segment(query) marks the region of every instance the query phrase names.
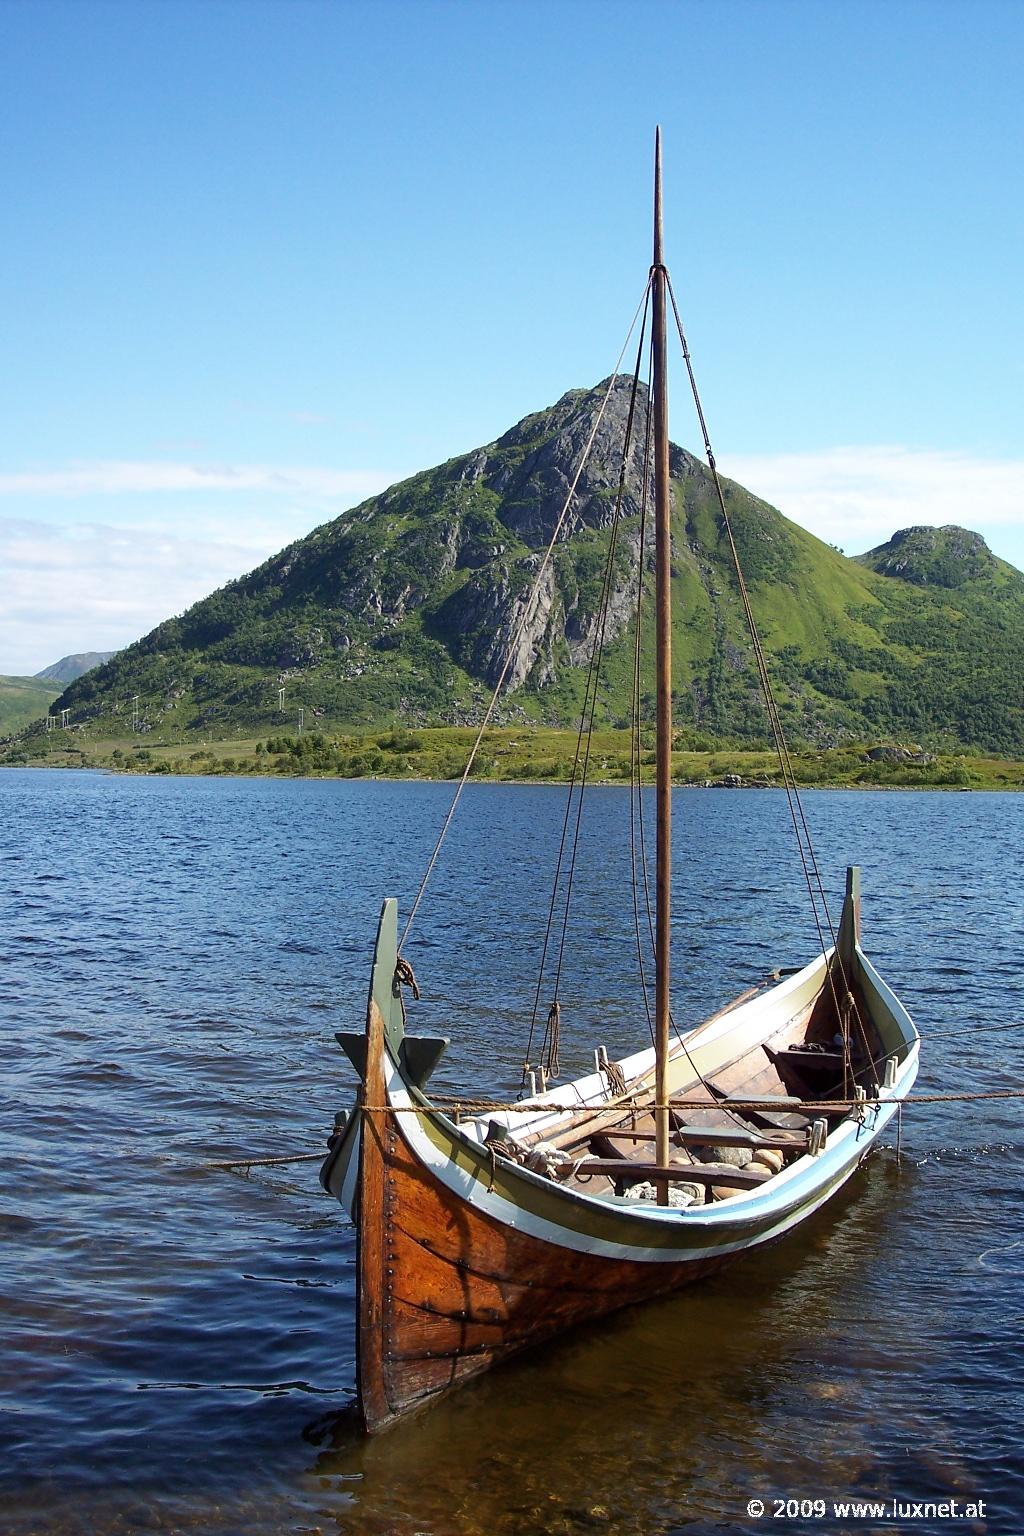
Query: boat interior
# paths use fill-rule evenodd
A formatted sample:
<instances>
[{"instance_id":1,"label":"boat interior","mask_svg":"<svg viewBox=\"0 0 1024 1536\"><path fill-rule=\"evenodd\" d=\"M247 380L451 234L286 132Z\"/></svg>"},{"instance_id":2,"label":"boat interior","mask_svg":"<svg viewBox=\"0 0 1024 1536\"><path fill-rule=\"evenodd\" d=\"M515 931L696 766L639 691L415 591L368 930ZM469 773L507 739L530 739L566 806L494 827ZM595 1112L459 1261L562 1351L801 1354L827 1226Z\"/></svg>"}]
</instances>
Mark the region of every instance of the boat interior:
<instances>
[{"instance_id":1,"label":"boat interior","mask_svg":"<svg viewBox=\"0 0 1024 1536\"><path fill-rule=\"evenodd\" d=\"M613 1104L592 1101L588 1110L514 1137L516 1155L525 1150L527 1166L585 1194L659 1201L682 1207L726 1200L761 1186L806 1152L820 1152L831 1129L852 1113L847 1101L860 1096L873 1097L885 1074L885 1053L895 1042L884 1043L865 993L854 981L852 1001L819 974L813 995L780 1023L767 1017L768 1032L752 1042L748 1028L727 1029L705 1045L700 1040L712 1024L739 1010L749 993L683 1040L675 1039L670 1060L670 1113L670 1170L656 1165L652 1075L649 1069L624 1082L620 1069L599 1050L596 1063L619 1091ZM486 1140L507 1145L511 1122L491 1122Z\"/></svg>"}]
</instances>

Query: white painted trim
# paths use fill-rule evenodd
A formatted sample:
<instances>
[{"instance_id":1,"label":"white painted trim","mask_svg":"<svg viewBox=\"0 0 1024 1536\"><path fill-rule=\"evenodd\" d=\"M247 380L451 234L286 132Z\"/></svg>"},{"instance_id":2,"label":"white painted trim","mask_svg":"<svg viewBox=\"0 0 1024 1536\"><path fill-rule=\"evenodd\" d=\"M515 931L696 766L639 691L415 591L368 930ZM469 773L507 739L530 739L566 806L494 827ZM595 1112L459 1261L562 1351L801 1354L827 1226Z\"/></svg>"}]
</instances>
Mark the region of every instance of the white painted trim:
<instances>
[{"instance_id":1,"label":"white painted trim","mask_svg":"<svg viewBox=\"0 0 1024 1536\"><path fill-rule=\"evenodd\" d=\"M613 1205L599 1197L552 1185L549 1180L518 1167L515 1176L536 1181L568 1202L579 1201L606 1214L622 1215L630 1223L670 1226L704 1240L677 1248L647 1247L634 1241L620 1242L590 1237L531 1213L484 1186L469 1170L461 1168L439 1150L424 1130L418 1113L400 1113L397 1118L403 1135L416 1157L456 1196L510 1228L570 1250L624 1260L659 1263L675 1263L734 1253L772 1241L818 1209L853 1173L896 1107L892 1105L884 1115L871 1103L872 1126L849 1124L830 1140L825 1152L816 1158L804 1157L771 1180L765 1188L748 1192L713 1207L675 1208ZM388 1100L402 1111L414 1104L389 1056L387 1079ZM723 1228L749 1227L771 1213L779 1218L766 1231L723 1241ZM445 1131L458 1137L461 1129L446 1121Z\"/></svg>"}]
</instances>

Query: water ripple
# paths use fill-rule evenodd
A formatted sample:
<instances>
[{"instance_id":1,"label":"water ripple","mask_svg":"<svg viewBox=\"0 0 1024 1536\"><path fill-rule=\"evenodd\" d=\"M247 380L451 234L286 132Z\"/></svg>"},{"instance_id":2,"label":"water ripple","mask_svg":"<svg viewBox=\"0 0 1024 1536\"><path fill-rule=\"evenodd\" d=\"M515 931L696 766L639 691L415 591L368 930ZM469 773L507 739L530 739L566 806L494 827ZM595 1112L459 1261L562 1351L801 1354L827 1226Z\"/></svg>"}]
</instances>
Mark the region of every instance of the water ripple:
<instances>
[{"instance_id":1,"label":"water ripple","mask_svg":"<svg viewBox=\"0 0 1024 1536\"><path fill-rule=\"evenodd\" d=\"M318 1148L352 1084L333 1031L362 1025L370 947L381 896L395 894L406 912L451 793L448 785L146 779L7 770L0 775L0 823L9 832L1 920L5 1061L0 1178L0 1306L4 1327L0 1468L5 1531L41 1536L312 1531L504 1536L601 1528L631 1535L746 1527L746 1499L779 1495L939 1497L958 1489L990 1500L993 1532L1021 1524L1022 1120L1016 1103L925 1104L904 1116L901 1152L884 1148L822 1214L787 1241L680 1295L557 1341L371 1443L353 1431L354 1240L341 1212L318 1191L315 1165L211 1174L203 1162ZM863 864L865 944L927 1031L921 1092L983 1091L1022 1079L1024 1034L954 1036L967 1022L1024 1020L1021 870L1024 796L809 793L806 800L829 889L838 899L848 856ZM415 1027L444 1034L470 1019L435 1076L439 1092L490 1091L516 1082L563 803L557 788L471 786L408 950L424 992ZM674 930L677 1016L690 1023L769 971L813 954L814 934L780 796L678 792ZM582 913L567 946L562 1059L569 1072L587 1067L596 1042L624 1052L643 1036L630 933L623 792L603 788L589 801L577 884Z\"/></svg>"}]
</instances>

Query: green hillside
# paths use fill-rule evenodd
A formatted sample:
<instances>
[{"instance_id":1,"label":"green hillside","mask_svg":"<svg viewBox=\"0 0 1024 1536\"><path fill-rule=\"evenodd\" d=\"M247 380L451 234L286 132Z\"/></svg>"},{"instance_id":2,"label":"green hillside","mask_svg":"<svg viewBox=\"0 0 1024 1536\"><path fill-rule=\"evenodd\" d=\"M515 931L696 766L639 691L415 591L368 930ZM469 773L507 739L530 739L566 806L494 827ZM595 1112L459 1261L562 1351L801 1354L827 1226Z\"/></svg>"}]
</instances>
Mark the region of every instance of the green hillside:
<instances>
[{"instance_id":1,"label":"green hillside","mask_svg":"<svg viewBox=\"0 0 1024 1536\"><path fill-rule=\"evenodd\" d=\"M6 736L22 729L47 714L50 705L59 693L59 686L35 677L0 676L0 737Z\"/></svg>"},{"instance_id":2,"label":"green hillside","mask_svg":"<svg viewBox=\"0 0 1024 1536\"><path fill-rule=\"evenodd\" d=\"M604 391L573 390L548 409L528 417L495 442L406 480L320 528L71 684L58 701L89 731L107 736L128 732L132 696L139 695L141 729L220 736L285 729L303 707L307 726L464 724L479 717L497 675ZM737 485L727 481L727 499L758 622L774 665L783 715L794 740L823 746L886 736L1012 754L1024 752L1024 576L991 554L979 536L961 529L909 530L859 560L846 558ZM754 745L765 740L764 718L730 559L709 474L701 461L673 446L674 679L677 723L697 736ZM608 545L629 383L618 379L561 541L515 657L500 719L562 725L578 713ZM627 719L639 542L640 443L630 458L599 711L603 723L618 726ZM653 665L645 658L644 693L653 692ZM645 561L645 594L653 576Z\"/></svg>"}]
</instances>

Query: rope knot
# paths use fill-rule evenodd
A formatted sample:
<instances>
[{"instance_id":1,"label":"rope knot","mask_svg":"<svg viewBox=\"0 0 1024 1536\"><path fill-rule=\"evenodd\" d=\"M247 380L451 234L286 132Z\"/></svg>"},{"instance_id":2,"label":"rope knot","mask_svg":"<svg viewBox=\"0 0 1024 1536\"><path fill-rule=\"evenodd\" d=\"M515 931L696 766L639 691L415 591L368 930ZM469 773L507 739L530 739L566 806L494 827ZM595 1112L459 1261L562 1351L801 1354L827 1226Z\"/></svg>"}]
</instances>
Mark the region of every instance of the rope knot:
<instances>
[{"instance_id":1,"label":"rope knot","mask_svg":"<svg viewBox=\"0 0 1024 1536\"><path fill-rule=\"evenodd\" d=\"M627 1086L625 1074L619 1062L608 1060L602 1063L602 1069L607 1079L612 1096L620 1097L626 1094Z\"/></svg>"},{"instance_id":2,"label":"rope knot","mask_svg":"<svg viewBox=\"0 0 1024 1536\"><path fill-rule=\"evenodd\" d=\"M395 972L395 980L398 990L404 985L411 990L414 1000L420 1000L420 992L412 966L404 957L398 956Z\"/></svg>"}]
</instances>

